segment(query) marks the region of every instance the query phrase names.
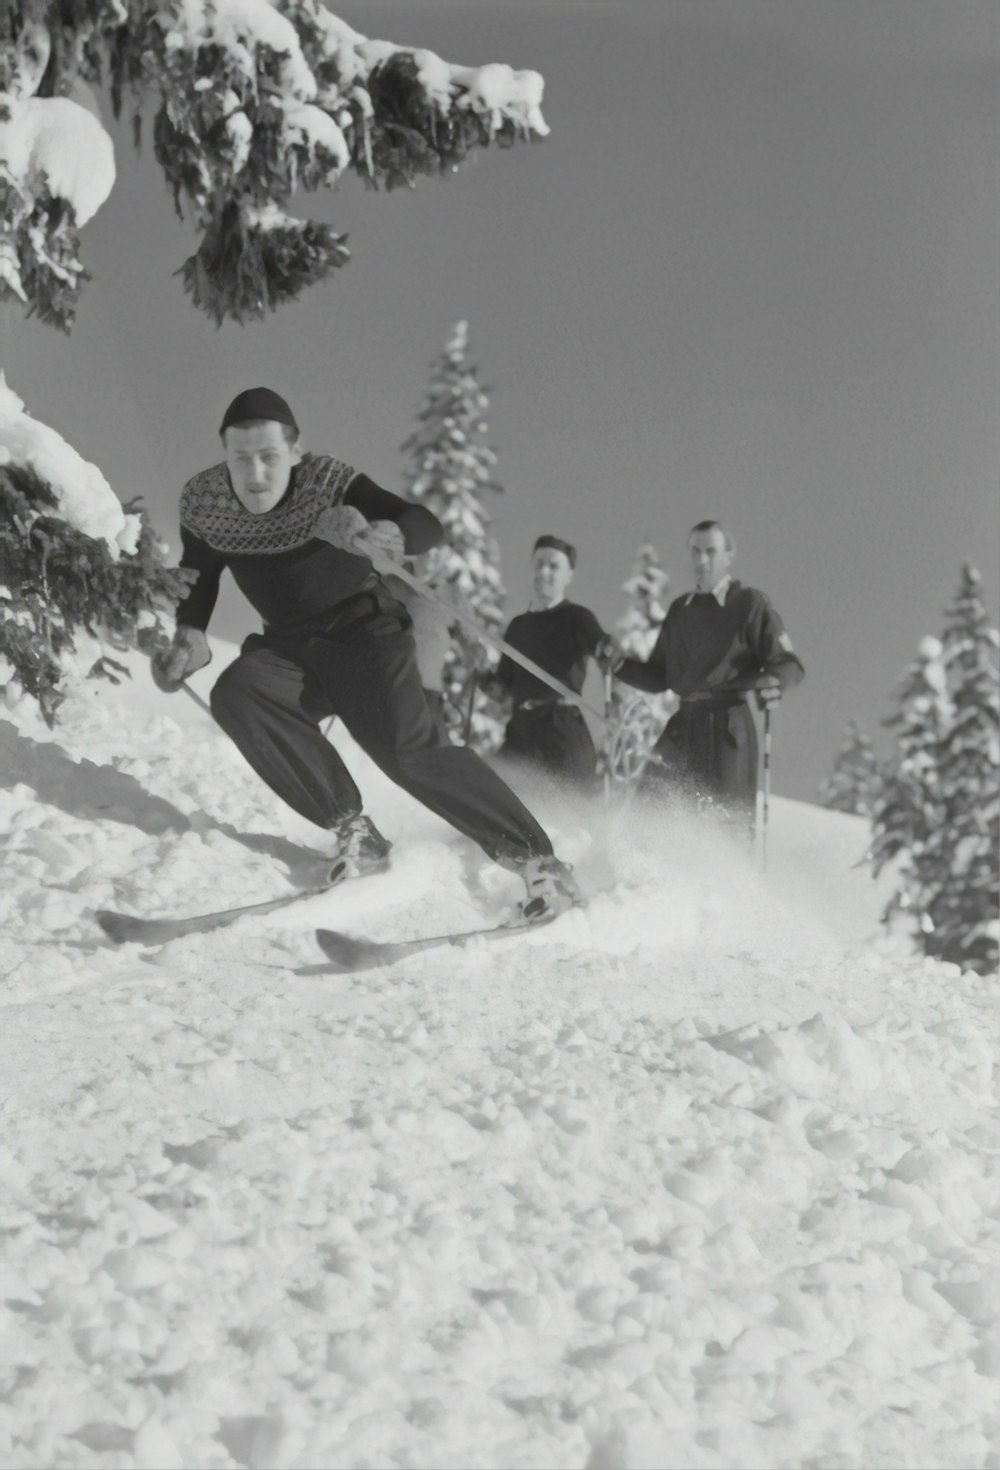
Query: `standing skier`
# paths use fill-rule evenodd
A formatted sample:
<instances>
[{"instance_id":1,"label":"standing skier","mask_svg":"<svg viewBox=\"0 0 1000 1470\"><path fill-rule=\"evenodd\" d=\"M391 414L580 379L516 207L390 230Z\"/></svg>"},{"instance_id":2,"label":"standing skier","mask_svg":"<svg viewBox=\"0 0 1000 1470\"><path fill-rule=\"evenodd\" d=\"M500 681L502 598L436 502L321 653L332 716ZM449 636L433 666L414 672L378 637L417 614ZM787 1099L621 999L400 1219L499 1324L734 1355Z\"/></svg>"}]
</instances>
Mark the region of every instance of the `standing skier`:
<instances>
[{"instance_id":1,"label":"standing skier","mask_svg":"<svg viewBox=\"0 0 1000 1470\"><path fill-rule=\"evenodd\" d=\"M680 697L680 707L665 726L641 779L639 789L659 794L672 787L718 803L727 815L752 829L755 819L758 770L757 735L748 702L751 691L762 708L779 701L784 691L798 685L806 672L766 594L735 581L729 573L736 544L718 521L704 520L692 528L688 540L697 590L674 599L647 661L616 656L609 661L618 680L641 690L658 693L673 689Z\"/></svg>"},{"instance_id":2,"label":"standing skier","mask_svg":"<svg viewBox=\"0 0 1000 1470\"><path fill-rule=\"evenodd\" d=\"M566 600L565 594L574 574L578 554L572 545L552 535L540 536L533 547L533 592L528 611L513 618L506 631L505 640L576 693L582 693L589 658L599 656L607 640L592 610ZM491 679L497 681L512 698L513 708L499 756L508 760L533 765L583 790L592 787L596 778L596 750L580 709L564 701L535 676L504 655Z\"/></svg>"},{"instance_id":3,"label":"standing skier","mask_svg":"<svg viewBox=\"0 0 1000 1470\"><path fill-rule=\"evenodd\" d=\"M239 393L220 424L225 460L189 479L181 497L182 564L198 577L177 608L175 641L152 660L157 685L170 692L210 659L205 633L225 566L263 621L263 632L252 634L211 690L212 714L260 777L294 810L335 835L331 883L386 866L391 845L362 811L362 797L339 755L321 734L320 722L336 713L363 750L399 785L480 845L491 858L523 877L527 891L523 912L531 919L567 908L580 896L569 868L554 857L548 837L514 793L469 749L440 743L422 691L407 614L376 572L372 562L424 552L442 540L441 524L426 508L407 502L332 456L303 453L295 419L286 401L267 387Z\"/></svg>"}]
</instances>

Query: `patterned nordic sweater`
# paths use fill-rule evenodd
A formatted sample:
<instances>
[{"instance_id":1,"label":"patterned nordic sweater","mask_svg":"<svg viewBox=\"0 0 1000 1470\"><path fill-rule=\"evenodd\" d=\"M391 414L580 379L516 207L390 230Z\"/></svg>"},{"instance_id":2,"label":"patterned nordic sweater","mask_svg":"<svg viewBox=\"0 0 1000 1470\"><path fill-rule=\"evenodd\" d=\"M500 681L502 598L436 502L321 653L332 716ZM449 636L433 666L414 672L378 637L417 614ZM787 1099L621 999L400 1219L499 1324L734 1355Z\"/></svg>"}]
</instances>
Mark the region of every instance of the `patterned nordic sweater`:
<instances>
[{"instance_id":1,"label":"patterned nordic sweater","mask_svg":"<svg viewBox=\"0 0 1000 1470\"><path fill-rule=\"evenodd\" d=\"M369 521L388 520L400 526L407 554L418 554L441 542L443 529L429 510L384 490L364 475L331 456L307 455L293 470L288 489L277 507L260 515L247 510L234 494L224 462L195 475L183 488L180 510L182 553L180 565L198 572L197 579L175 612L178 625L205 630L216 603L222 571L228 566L238 586L271 631L306 632L323 621L337 604L356 593L380 584L369 559L338 548L312 534L316 519L323 509L341 504L357 508Z\"/></svg>"}]
</instances>

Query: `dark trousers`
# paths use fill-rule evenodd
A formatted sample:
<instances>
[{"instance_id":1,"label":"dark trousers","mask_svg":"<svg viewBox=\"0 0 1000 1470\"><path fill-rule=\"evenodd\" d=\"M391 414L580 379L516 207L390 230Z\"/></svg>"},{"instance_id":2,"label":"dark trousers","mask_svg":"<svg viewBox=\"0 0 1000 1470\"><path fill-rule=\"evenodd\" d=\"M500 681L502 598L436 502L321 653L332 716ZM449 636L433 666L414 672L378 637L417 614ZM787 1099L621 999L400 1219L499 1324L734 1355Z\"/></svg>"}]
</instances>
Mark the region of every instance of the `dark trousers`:
<instances>
[{"instance_id":1,"label":"dark trousers","mask_svg":"<svg viewBox=\"0 0 1000 1470\"><path fill-rule=\"evenodd\" d=\"M446 706L445 697L442 691L424 687L424 695L439 742L443 744L452 744L448 721L446 715Z\"/></svg>"},{"instance_id":2,"label":"dark trousers","mask_svg":"<svg viewBox=\"0 0 1000 1470\"><path fill-rule=\"evenodd\" d=\"M663 795L668 789L715 806L741 823L755 821L758 772L758 743L752 714L745 701L700 700L681 705L669 721L653 750L657 759L646 766L640 781L640 790L649 795Z\"/></svg>"},{"instance_id":3,"label":"dark trousers","mask_svg":"<svg viewBox=\"0 0 1000 1470\"><path fill-rule=\"evenodd\" d=\"M221 674L210 695L213 715L260 777L294 810L321 827L330 828L362 810L362 797L341 758L321 733L320 722L336 714L360 746L393 781L482 847L490 857L508 864L553 851L547 835L512 791L471 749L441 743L422 689L406 610L385 592L363 593L340 605L323 631L307 636L271 632L247 638L237 659Z\"/></svg>"},{"instance_id":4,"label":"dark trousers","mask_svg":"<svg viewBox=\"0 0 1000 1470\"><path fill-rule=\"evenodd\" d=\"M596 780L596 752L591 735L579 709L554 702L528 708L515 709L507 725L504 741L499 753L500 758L532 765L577 787L585 788L593 786Z\"/></svg>"}]
</instances>

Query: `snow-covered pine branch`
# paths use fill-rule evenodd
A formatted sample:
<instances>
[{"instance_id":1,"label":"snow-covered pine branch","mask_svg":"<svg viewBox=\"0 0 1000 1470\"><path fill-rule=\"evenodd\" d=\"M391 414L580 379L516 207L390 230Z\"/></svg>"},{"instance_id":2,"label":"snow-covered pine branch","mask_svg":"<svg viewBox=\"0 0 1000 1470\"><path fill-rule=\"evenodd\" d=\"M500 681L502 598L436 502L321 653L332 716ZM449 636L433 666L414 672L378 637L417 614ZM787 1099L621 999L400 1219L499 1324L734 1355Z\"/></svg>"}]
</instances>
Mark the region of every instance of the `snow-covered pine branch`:
<instances>
[{"instance_id":1,"label":"snow-covered pine branch","mask_svg":"<svg viewBox=\"0 0 1000 1470\"><path fill-rule=\"evenodd\" d=\"M138 511L121 504L97 466L85 461L56 431L34 419L0 375L0 684L15 698L24 692L36 699L50 726L62 697L60 684L78 632L107 638L115 648L135 645L149 652L167 640L161 614L169 616L190 575L165 566L166 549ZM110 673L103 657L94 665L94 674Z\"/></svg>"},{"instance_id":2,"label":"snow-covered pine branch","mask_svg":"<svg viewBox=\"0 0 1000 1470\"><path fill-rule=\"evenodd\" d=\"M499 64L470 67L447 62L433 52L366 38L314 0L85 0L69 8L59 0L23 0L0 16L0 299L17 299L48 322L69 330L85 273L79 259L79 230L106 199L114 182L114 150L97 114L89 86L108 85L114 112L130 109L138 132L144 109L152 110L154 150L179 210L202 235L198 248L182 268L184 284L196 305L217 321L260 318L346 262L346 240L330 226L296 218L288 210L296 191L332 187L348 169L374 187L411 186L419 175L452 172L474 148L545 137L540 74Z\"/></svg>"}]
</instances>

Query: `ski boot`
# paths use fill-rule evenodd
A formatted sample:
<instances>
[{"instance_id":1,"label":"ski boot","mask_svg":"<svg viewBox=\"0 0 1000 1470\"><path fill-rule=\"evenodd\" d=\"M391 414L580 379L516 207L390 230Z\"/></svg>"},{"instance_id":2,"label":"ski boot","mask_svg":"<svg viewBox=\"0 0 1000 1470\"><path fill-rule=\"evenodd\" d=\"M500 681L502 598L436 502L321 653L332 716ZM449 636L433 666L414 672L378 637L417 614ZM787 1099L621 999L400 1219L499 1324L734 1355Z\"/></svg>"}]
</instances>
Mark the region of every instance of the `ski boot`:
<instances>
[{"instance_id":1,"label":"ski boot","mask_svg":"<svg viewBox=\"0 0 1000 1470\"><path fill-rule=\"evenodd\" d=\"M582 901L583 896L568 864L562 862L553 855L530 858L517 869L527 889L525 901L520 905L520 914L531 922L552 918Z\"/></svg>"},{"instance_id":2,"label":"ski boot","mask_svg":"<svg viewBox=\"0 0 1000 1470\"><path fill-rule=\"evenodd\" d=\"M342 820L333 830L337 845L328 876L328 882L332 885L348 879L382 871L389 866L389 855L392 844L378 830L367 816L359 814Z\"/></svg>"}]
</instances>

